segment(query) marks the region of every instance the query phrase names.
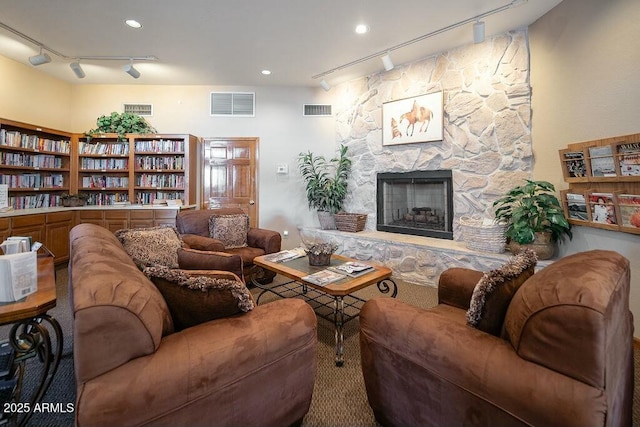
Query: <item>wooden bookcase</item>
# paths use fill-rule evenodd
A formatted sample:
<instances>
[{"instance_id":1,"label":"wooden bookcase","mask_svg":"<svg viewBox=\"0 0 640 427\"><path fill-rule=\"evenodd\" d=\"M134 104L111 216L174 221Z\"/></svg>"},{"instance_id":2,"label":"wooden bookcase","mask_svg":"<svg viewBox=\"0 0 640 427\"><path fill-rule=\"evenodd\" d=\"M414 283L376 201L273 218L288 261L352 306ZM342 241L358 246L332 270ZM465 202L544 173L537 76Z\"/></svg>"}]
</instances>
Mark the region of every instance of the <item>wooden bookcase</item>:
<instances>
[{"instance_id":1,"label":"wooden bookcase","mask_svg":"<svg viewBox=\"0 0 640 427\"><path fill-rule=\"evenodd\" d=\"M562 190L561 195L566 215L570 223L617 231L640 234L640 133L571 144L565 149L559 150L559 156L565 182L569 183L569 190ZM598 204L610 212L609 217L616 223L600 222L599 216L594 213ZM597 203L600 198L602 203Z\"/></svg>"},{"instance_id":2,"label":"wooden bookcase","mask_svg":"<svg viewBox=\"0 0 640 427\"><path fill-rule=\"evenodd\" d=\"M51 207L60 206L60 196L69 191L71 183L71 133L56 130L4 119L0 119L0 183L8 184L9 205L16 209Z\"/></svg>"}]
</instances>

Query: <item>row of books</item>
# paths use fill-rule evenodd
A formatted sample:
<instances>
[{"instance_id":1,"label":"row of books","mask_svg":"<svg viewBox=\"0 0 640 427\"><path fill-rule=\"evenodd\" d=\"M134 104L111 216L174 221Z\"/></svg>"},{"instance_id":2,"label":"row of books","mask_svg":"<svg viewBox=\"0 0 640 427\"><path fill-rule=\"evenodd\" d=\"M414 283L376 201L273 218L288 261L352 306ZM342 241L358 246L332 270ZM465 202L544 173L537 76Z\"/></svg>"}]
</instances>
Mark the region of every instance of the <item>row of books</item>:
<instances>
[{"instance_id":1,"label":"row of books","mask_svg":"<svg viewBox=\"0 0 640 427\"><path fill-rule=\"evenodd\" d=\"M79 155L128 155L129 151L129 143L94 143L80 142L79 147Z\"/></svg>"},{"instance_id":2,"label":"row of books","mask_svg":"<svg viewBox=\"0 0 640 427\"><path fill-rule=\"evenodd\" d=\"M87 205L97 206L108 205L113 205L117 203L125 203L129 201L128 195L127 191L122 193L92 193L87 196Z\"/></svg>"},{"instance_id":3,"label":"row of books","mask_svg":"<svg viewBox=\"0 0 640 427\"><path fill-rule=\"evenodd\" d=\"M118 177L99 175L93 175L89 176L82 177L82 188L121 188L128 187L129 183L128 177Z\"/></svg>"},{"instance_id":4,"label":"row of books","mask_svg":"<svg viewBox=\"0 0 640 427\"><path fill-rule=\"evenodd\" d=\"M136 176L135 181L135 185L139 187L149 187L160 188L164 187L177 188L185 188L185 179L184 175L172 174L142 174Z\"/></svg>"},{"instance_id":5,"label":"row of books","mask_svg":"<svg viewBox=\"0 0 640 427\"><path fill-rule=\"evenodd\" d=\"M592 192L585 194L566 192L566 199L569 219L612 225L619 225L623 227L636 228L640 229L640 195L628 194L619 194L603 192Z\"/></svg>"},{"instance_id":6,"label":"row of books","mask_svg":"<svg viewBox=\"0 0 640 427\"><path fill-rule=\"evenodd\" d=\"M39 137L35 135L24 134L18 131L13 131L5 129L0 129L0 145L12 147L29 149L39 151L43 151L56 152L66 154L70 153L70 140L53 140Z\"/></svg>"},{"instance_id":7,"label":"row of books","mask_svg":"<svg viewBox=\"0 0 640 427\"><path fill-rule=\"evenodd\" d=\"M62 174L50 174L46 175L42 174L0 174L0 184L7 184L11 188L31 189L38 188L45 188L64 187L64 178Z\"/></svg>"},{"instance_id":8,"label":"row of books","mask_svg":"<svg viewBox=\"0 0 640 427\"><path fill-rule=\"evenodd\" d=\"M619 142L611 145L588 147L588 157L592 177L640 176L640 143L621 143ZM565 170L565 175L570 178L578 178L587 177L588 173L584 151L571 151L563 150L563 158ZM619 169L619 173L616 167L617 165Z\"/></svg>"},{"instance_id":9,"label":"row of books","mask_svg":"<svg viewBox=\"0 0 640 427\"><path fill-rule=\"evenodd\" d=\"M1 152L0 155L0 164L3 165L24 167L45 168L62 168L63 166L62 158L51 155L47 155L43 154L35 155L21 153Z\"/></svg>"},{"instance_id":10,"label":"row of books","mask_svg":"<svg viewBox=\"0 0 640 427\"><path fill-rule=\"evenodd\" d=\"M60 206L61 204L60 196L46 193L41 193L43 194L9 197L9 205L13 207L13 209L24 209L43 208Z\"/></svg>"},{"instance_id":11,"label":"row of books","mask_svg":"<svg viewBox=\"0 0 640 427\"><path fill-rule=\"evenodd\" d=\"M81 165L81 169L88 170L128 170L128 159L112 158L82 158L80 163Z\"/></svg>"},{"instance_id":12,"label":"row of books","mask_svg":"<svg viewBox=\"0 0 640 427\"><path fill-rule=\"evenodd\" d=\"M171 152L184 152L184 141L176 140L167 140L161 139L159 140L139 140L135 141L135 152L152 152L156 153Z\"/></svg>"},{"instance_id":13,"label":"row of books","mask_svg":"<svg viewBox=\"0 0 640 427\"><path fill-rule=\"evenodd\" d=\"M163 201L170 200L175 200L182 199L185 195L181 192L177 192L157 191L153 192L145 191L141 191L136 194L136 202L139 204L153 204L159 200Z\"/></svg>"},{"instance_id":14,"label":"row of books","mask_svg":"<svg viewBox=\"0 0 640 427\"><path fill-rule=\"evenodd\" d=\"M136 169L157 170L184 170L184 156L137 156L135 162Z\"/></svg>"}]
</instances>

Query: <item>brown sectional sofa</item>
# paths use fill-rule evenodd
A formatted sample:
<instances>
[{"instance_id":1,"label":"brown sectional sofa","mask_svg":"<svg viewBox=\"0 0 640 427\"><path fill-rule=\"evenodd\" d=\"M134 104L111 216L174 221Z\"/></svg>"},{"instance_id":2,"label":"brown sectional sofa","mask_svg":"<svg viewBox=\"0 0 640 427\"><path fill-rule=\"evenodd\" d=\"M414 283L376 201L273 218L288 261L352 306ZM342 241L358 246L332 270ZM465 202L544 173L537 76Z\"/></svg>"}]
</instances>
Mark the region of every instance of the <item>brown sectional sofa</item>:
<instances>
[{"instance_id":1,"label":"brown sectional sofa","mask_svg":"<svg viewBox=\"0 0 640 427\"><path fill-rule=\"evenodd\" d=\"M256 307L251 311L207 322L175 332L170 312L159 290L135 265L112 232L93 224L82 224L73 228L70 234L71 258L69 264L70 299L74 315L74 356L77 391L75 413L77 426L129 426L152 425L179 426L287 426L300 422L309 409L315 377L316 317L309 305L297 299L280 300Z\"/></svg>"},{"instance_id":2,"label":"brown sectional sofa","mask_svg":"<svg viewBox=\"0 0 640 427\"><path fill-rule=\"evenodd\" d=\"M633 319L629 308L630 268L628 259L613 251L593 250L565 257L529 277L516 292L508 307L501 332L495 336L469 326L465 318L475 285L483 272L457 268L444 271L438 289L439 305L426 311L390 298L376 298L365 303L360 315L361 329L360 336L362 365L368 399L377 420L384 426L577 426L631 426L633 394Z\"/></svg>"}]
</instances>

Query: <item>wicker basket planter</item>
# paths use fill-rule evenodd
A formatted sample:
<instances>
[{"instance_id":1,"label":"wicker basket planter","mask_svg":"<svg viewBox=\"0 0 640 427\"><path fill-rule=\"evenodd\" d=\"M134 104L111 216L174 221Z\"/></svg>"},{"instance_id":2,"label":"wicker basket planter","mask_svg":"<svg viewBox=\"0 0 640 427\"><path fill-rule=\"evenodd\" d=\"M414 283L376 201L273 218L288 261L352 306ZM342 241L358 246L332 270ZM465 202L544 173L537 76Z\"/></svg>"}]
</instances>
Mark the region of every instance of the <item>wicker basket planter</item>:
<instances>
[{"instance_id":1,"label":"wicker basket planter","mask_svg":"<svg viewBox=\"0 0 640 427\"><path fill-rule=\"evenodd\" d=\"M342 212L340 213L336 213L334 216L336 227L339 231L354 232L358 232L363 230L365 226L367 218L367 214L347 213Z\"/></svg>"},{"instance_id":2,"label":"wicker basket planter","mask_svg":"<svg viewBox=\"0 0 640 427\"><path fill-rule=\"evenodd\" d=\"M506 225L493 223L487 224L480 218L474 218L466 216L462 216L459 222L462 228L463 238L468 249L476 250L484 252L501 253L505 252L506 243L506 239L505 235Z\"/></svg>"}]
</instances>

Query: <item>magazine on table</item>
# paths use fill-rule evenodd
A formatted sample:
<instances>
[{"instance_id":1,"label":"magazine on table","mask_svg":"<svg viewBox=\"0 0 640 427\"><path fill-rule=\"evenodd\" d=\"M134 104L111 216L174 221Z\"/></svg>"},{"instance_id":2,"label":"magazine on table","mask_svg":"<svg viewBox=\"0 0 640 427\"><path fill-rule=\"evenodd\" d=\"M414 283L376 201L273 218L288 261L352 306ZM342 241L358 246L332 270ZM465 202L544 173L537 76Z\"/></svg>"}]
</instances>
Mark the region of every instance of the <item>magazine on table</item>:
<instances>
[{"instance_id":1,"label":"magazine on table","mask_svg":"<svg viewBox=\"0 0 640 427\"><path fill-rule=\"evenodd\" d=\"M334 267L330 267L330 269L339 273L344 274L351 277L357 277L369 273L375 269L370 265L359 262L353 261L349 261Z\"/></svg>"},{"instance_id":2,"label":"magazine on table","mask_svg":"<svg viewBox=\"0 0 640 427\"><path fill-rule=\"evenodd\" d=\"M325 269L309 275L302 277L302 280L315 284L319 286L324 286L328 284L345 278L345 274L341 274L329 269Z\"/></svg>"},{"instance_id":3,"label":"magazine on table","mask_svg":"<svg viewBox=\"0 0 640 427\"><path fill-rule=\"evenodd\" d=\"M266 255L264 259L267 261L272 262L280 263L292 260L297 258L304 257L306 254L304 248L298 247L300 248L296 248L288 250L283 250L279 252Z\"/></svg>"}]
</instances>

